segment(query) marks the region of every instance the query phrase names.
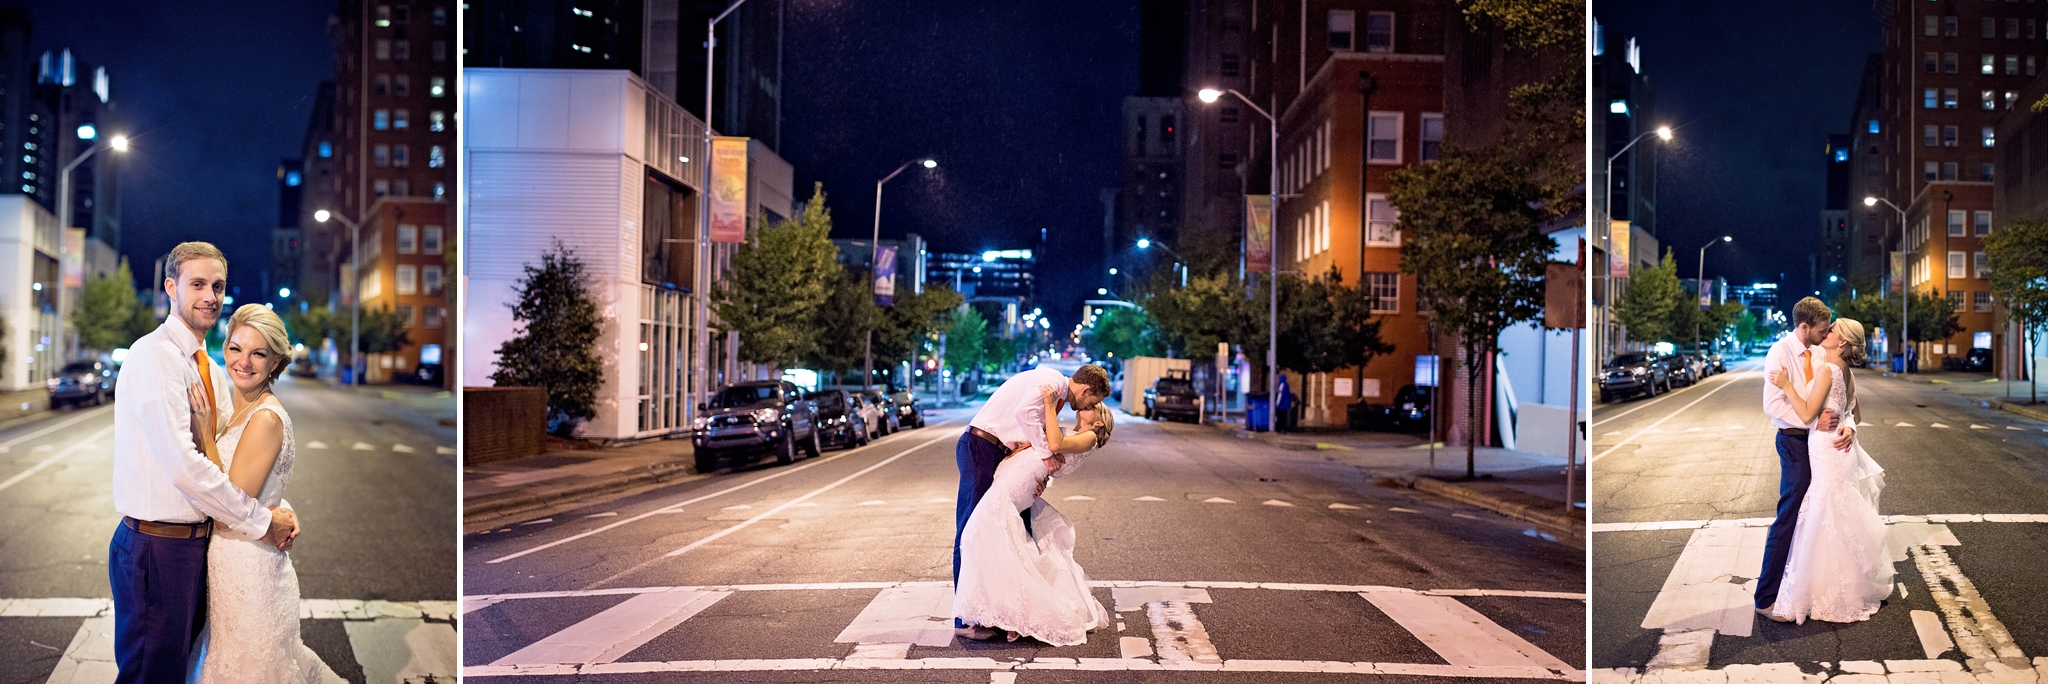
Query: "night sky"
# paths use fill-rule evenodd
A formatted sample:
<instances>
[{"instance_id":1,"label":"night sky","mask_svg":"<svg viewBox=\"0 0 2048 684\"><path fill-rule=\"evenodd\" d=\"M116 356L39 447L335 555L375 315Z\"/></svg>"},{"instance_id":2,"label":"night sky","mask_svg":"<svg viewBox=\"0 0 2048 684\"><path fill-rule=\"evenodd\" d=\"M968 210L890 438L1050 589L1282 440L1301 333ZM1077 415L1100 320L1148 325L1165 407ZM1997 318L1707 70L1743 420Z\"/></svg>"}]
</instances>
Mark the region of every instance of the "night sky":
<instances>
[{"instance_id":1,"label":"night sky","mask_svg":"<svg viewBox=\"0 0 2048 684\"><path fill-rule=\"evenodd\" d=\"M1724 234L1736 240L1707 250L1706 274L1738 283L1779 281L1787 295L1812 292L1808 258L1818 249L1820 212L1825 202L1825 150L1828 133L1848 133L1865 55L1882 50L1881 25L1867 0L1809 0L1798 2L1699 3L1666 1L1595 2L1594 14L1607 29L1609 50L1619 52L1622 36L1637 36L1643 67L1656 96L1655 116L1677 129L1659 164L1657 237L1662 245L1673 248L1681 277L1692 278L1698 265L1699 246Z\"/></svg>"},{"instance_id":2,"label":"night sky","mask_svg":"<svg viewBox=\"0 0 2048 684\"><path fill-rule=\"evenodd\" d=\"M1136 2L961 3L942 0L885 3L832 0L790 0L785 59L784 157L795 166L798 200L808 198L813 181L823 181L833 214L836 238L866 238L872 229L874 183L906 160L932 154L942 165L935 171L909 170L885 186L881 230L885 240L916 232L936 251L972 252L1005 248L1038 249L1039 305L1054 317L1054 330L1077 323L1081 302L1100 282L1103 212L1098 192L1116 184L1120 170L1121 101L1137 88L1138 18Z\"/></svg>"},{"instance_id":3,"label":"night sky","mask_svg":"<svg viewBox=\"0 0 2048 684\"><path fill-rule=\"evenodd\" d=\"M120 248L140 282L150 280L153 262L181 240L207 240L222 248L230 262L230 285L243 293L238 299L254 301L269 263L269 232L278 219L277 169L281 159L299 155L318 83L333 76L333 54L325 37L326 23L336 5L328 1L183 3L155 0L48 0L26 3L33 20L31 41L37 52L70 48L78 59L108 68L111 98L133 142L122 172L123 236Z\"/></svg>"}]
</instances>

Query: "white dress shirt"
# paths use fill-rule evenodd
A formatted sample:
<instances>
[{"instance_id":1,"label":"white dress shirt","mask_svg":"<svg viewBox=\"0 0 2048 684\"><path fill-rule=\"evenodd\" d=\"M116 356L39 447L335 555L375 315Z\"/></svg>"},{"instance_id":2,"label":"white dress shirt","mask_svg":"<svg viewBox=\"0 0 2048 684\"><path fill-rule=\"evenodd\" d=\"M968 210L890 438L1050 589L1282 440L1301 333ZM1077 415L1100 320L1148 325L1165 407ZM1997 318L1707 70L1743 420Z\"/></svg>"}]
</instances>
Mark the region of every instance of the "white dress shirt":
<instances>
[{"instance_id":1,"label":"white dress shirt","mask_svg":"<svg viewBox=\"0 0 2048 684\"><path fill-rule=\"evenodd\" d=\"M993 434L1006 445L1025 442L1050 454L1054 446L1046 443L1047 420L1057 421L1057 416L1046 416L1043 404L1045 394L1050 392L1056 401L1068 399L1069 384L1068 377L1051 368L1041 366L1017 374L999 386L970 422L970 426Z\"/></svg>"},{"instance_id":2,"label":"white dress shirt","mask_svg":"<svg viewBox=\"0 0 2048 684\"><path fill-rule=\"evenodd\" d=\"M1804 382L1804 371L1801 353L1809 352L1818 357L1819 347L1810 348L1798 339L1796 334L1788 332L1770 347L1765 360L1766 381L1763 396L1763 409L1774 429L1800 429L1811 428L1816 421L1802 421L1783 389L1769 382L1769 372L1776 371L1801 374L1791 377L1797 382ZM1817 367L1819 362L1818 358L1812 358Z\"/></svg>"},{"instance_id":3,"label":"white dress shirt","mask_svg":"<svg viewBox=\"0 0 2048 684\"><path fill-rule=\"evenodd\" d=\"M116 512L137 520L179 523L200 523L209 517L252 539L266 535L272 518L271 511L247 495L193 445L188 389L201 378L193 354L202 348L202 340L174 316L133 344L116 388L113 488ZM231 383L219 363L210 361L217 407L232 407Z\"/></svg>"}]
</instances>

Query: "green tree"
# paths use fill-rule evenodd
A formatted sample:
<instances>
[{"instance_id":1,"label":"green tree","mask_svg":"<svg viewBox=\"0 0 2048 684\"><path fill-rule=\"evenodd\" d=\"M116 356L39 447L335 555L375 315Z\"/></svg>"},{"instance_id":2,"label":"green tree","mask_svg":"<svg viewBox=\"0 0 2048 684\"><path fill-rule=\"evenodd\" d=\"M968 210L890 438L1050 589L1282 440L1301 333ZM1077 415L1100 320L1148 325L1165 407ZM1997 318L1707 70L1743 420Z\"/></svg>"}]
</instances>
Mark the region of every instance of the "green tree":
<instances>
[{"instance_id":1,"label":"green tree","mask_svg":"<svg viewBox=\"0 0 2048 684\"><path fill-rule=\"evenodd\" d=\"M1626 339L1633 342L1652 343L1665 340L1676 333L1673 317L1676 308L1685 304L1687 299L1676 277L1676 269L1672 254L1668 249L1657 267L1633 271L1615 306L1615 318L1625 329ZM1688 327L1684 332L1689 335L1691 331Z\"/></svg>"},{"instance_id":2,"label":"green tree","mask_svg":"<svg viewBox=\"0 0 2048 684\"><path fill-rule=\"evenodd\" d=\"M1510 326L1540 317L1544 304L1543 278L1556 242L1542 232L1541 225L1571 205L1554 200L1555 181L1530 172L1529 159L1541 152L1539 145L1526 150L1507 144L1482 150L1447 147L1439 161L1393 172L1390 199L1400 212L1402 271L1416 275L1422 286L1421 304L1438 330L1452 335L1468 359L1476 361L1497 354L1499 334ZM1475 445L1479 438L1477 410L1483 403L1480 380L1487 363L1467 363L1468 417L1468 478L1476 476Z\"/></svg>"},{"instance_id":3,"label":"green tree","mask_svg":"<svg viewBox=\"0 0 2048 684\"><path fill-rule=\"evenodd\" d=\"M1991 271L1991 289L2009 317L2019 325L2031 342L2048 329L2048 219L2026 218L2010 222L1984 239L1984 246ZM2028 360L2027 375L2030 381L2030 403L2038 403L2038 380L2031 361L2033 344L2023 342L2021 358Z\"/></svg>"},{"instance_id":4,"label":"green tree","mask_svg":"<svg viewBox=\"0 0 2048 684\"><path fill-rule=\"evenodd\" d=\"M1152 321L1156 334L1165 348L1178 356L1193 358L1211 356L1219 343L1229 342L1245 345L1245 354L1257 361L1262 374L1266 335L1263 323L1266 305L1263 299L1255 299L1249 294L1244 282L1237 279L1233 270L1217 270L1208 275L1192 276L1185 288L1159 281L1140 296L1139 301Z\"/></svg>"},{"instance_id":5,"label":"green tree","mask_svg":"<svg viewBox=\"0 0 2048 684\"><path fill-rule=\"evenodd\" d=\"M603 383L602 364L594 349L602 330L602 317L587 282L586 265L557 238L551 251L544 254L540 265L526 264L517 291L517 302L509 306L519 326L517 333L498 348L497 369L490 378L495 386L541 387L547 391L549 419L558 434L570 435L576 422L594 417L596 393Z\"/></svg>"},{"instance_id":6,"label":"green tree","mask_svg":"<svg viewBox=\"0 0 2048 684\"><path fill-rule=\"evenodd\" d=\"M324 307L310 308L302 312L291 312L286 316L289 335L294 342L317 348L326 340L333 339L339 348L346 348L350 322L346 311L337 311Z\"/></svg>"},{"instance_id":7,"label":"green tree","mask_svg":"<svg viewBox=\"0 0 2048 684\"><path fill-rule=\"evenodd\" d=\"M951 326L951 316L964 302L964 297L952 290L949 285L927 286L922 293L898 293L891 307L882 310L881 320L874 339L874 358L878 368L893 367L898 363L912 360L926 341ZM906 378L899 386L908 386Z\"/></svg>"},{"instance_id":8,"label":"green tree","mask_svg":"<svg viewBox=\"0 0 2048 684\"><path fill-rule=\"evenodd\" d=\"M1763 339L1763 330L1757 317L1745 307L1736 319L1734 326L1734 333L1738 342L1746 346L1753 344Z\"/></svg>"},{"instance_id":9,"label":"green tree","mask_svg":"<svg viewBox=\"0 0 2048 684\"><path fill-rule=\"evenodd\" d=\"M131 335L130 321L137 306L136 290L132 273L127 260L122 258L114 275L90 279L84 286L80 306L72 312L72 322L79 335L79 344L86 349L106 351L130 346L137 336Z\"/></svg>"},{"instance_id":10,"label":"green tree","mask_svg":"<svg viewBox=\"0 0 2048 684\"><path fill-rule=\"evenodd\" d=\"M1111 307L1099 312L1092 327L1084 331L1083 343L1092 356L1119 360L1142 356L1157 356L1165 353L1165 346L1160 341L1154 323L1144 309Z\"/></svg>"},{"instance_id":11,"label":"green tree","mask_svg":"<svg viewBox=\"0 0 2048 684\"><path fill-rule=\"evenodd\" d=\"M1000 373L1016 361L1020 347L1020 338L1004 337L992 326L988 335L984 340L984 355L982 368L985 372Z\"/></svg>"},{"instance_id":12,"label":"green tree","mask_svg":"<svg viewBox=\"0 0 2048 684\"><path fill-rule=\"evenodd\" d=\"M883 318L882 309L875 305L869 283L862 273L836 265L826 277L827 294L825 303L816 310L812 326L819 334L816 345L802 359L807 367L842 375L859 372L865 361L870 333L876 332Z\"/></svg>"},{"instance_id":13,"label":"green tree","mask_svg":"<svg viewBox=\"0 0 2048 684\"><path fill-rule=\"evenodd\" d=\"M1344 285L1340 271L1333 267L1326 275L1306 281L1292 276L1283 276L1280 306L1281 314L1279 366L1303 374L1326 373L1347 367L1361 368L1375 356L1393 352L1394 348L1380 339L1381 322L1370 317L1370 304L1361 290Z\"/></svg>"},{"instance_id":14,"label":"green tree","mask_svg":"<svg viewBox=\"0 0 2048 684\"><path fill-rule=\"evenodd\" d=\"M946 338L945 364L960 373L980 366L985 351L984 342L989 327L987 321L978 310L972 307L966 307L954 317Z\"/></svg>"},{"instance_id":15,"label":"green tree","mask_svg":"<svg viewBox=\"0 0 2048 684\"><path fill-rule=\"evenodd\" d=\"M361 312L357 332L360 351L365 354L385 354L399 351L410 342L408 334L405 330L406 318L387 306L382 309L365 308Z\"/></svg>"},{"instance_id":16,"label":"green tree","mask_svg":"<svg viewBox=\"0 0 2048 684\"><path fill-rule=\"evenodd\" d=\"M820 182L799 217L759 228L752 240L737 245L728 277L716 287L713 297L716 329L721 333L738 332L740 337L739 359L751 363L766 364L773 368L790 367L816 350L821 332L814 326L818 309L827 301L829 279L841 272L835 261L836 249L830 241L831 221Z\"/></svg>"}]
</instances>

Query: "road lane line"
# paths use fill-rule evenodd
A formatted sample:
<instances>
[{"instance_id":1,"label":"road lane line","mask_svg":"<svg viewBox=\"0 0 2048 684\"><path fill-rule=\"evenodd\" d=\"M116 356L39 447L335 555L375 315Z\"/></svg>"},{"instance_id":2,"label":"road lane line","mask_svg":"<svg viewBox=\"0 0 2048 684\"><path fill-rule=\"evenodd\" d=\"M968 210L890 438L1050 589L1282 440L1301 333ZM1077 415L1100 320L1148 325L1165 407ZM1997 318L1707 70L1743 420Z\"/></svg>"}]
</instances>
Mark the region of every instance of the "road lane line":
<instances>
[{"instance_id":1,"label":"road lane line","mask_svg":"<svg viewBox=\"0 0 2048 684\"><path fill-rule=\"evenodd\" d=\"M781 469L762 477L725 489L686 500L594 529L513 553L488 561L487 565L500 563L595 535L657 515L672 513L686 506L821 465L858 453L869 447L861 447L790 468ZM932 427L941 427L946 425L942 423Z\"/></svg>"},{"instance_id":2,"label":"road lane line","mask_svg":"<svg viewBox=\"0 0 2048 684\"><path fill-rule=\"evenodd\" d=\"M638 595L524 647L493 662L493 666L525 666L558 664L581 665L613 662L687 620L733 592L678 590Z\"/></svg>"},{"instance_id":3,"label":"road lane line","mask_svg":"<svg viewBox=\"0 0 2048 684\"><path fill-rule=\"evenodd\" d=\"M2022 658L2024 654L2004 625L1998 620L1972 582L1961 573L1944 546L1931 544L1911 548L1913 558L1944 618L1958 648L1970 659Z\"/></svg>"},{"instance_id":4,"label":"road lane line","mask_svg":"<svg viewBox=\"0 0 2048 684\"><path fill-rule=\"evenodd\" d=\"M97 408L82 412L78 415L58 423L0 444L0 453L4 453L12 447L26 441L69 426L98 415L105 411L112 411L111 407Z\"/></svg>"},{"instance_id":5,"label":"road lane line","mask_svg":"<svg viewBox=\"0 0 2048 684\"><path fill-rule=\"evenodd\" d=\"M932 647L945 647L953 642L952 612L953 592L949 585L916 585L885 588L834 638L834 643L918 645Z\"/></svg>"},{"instance_id":6,"label":"road lane line","mask_svg":"<svg viewBox=\"0 0 2048 684\"><path fill-rule=\"evenodd\" d=\"M676 557L745 528L757 522L835 488L845 483L889 464L920 449L947 439L960 439L956 435L941 435L902 450L897 454L790 501L763 512L747 520L668 553L664 557Z\"/></svg>"},{"instance_id":7,"label":"road lane line","mask_svg":"<svg viewBox=\"0 0 2048 684\"><path fill-rule=\"evenodd\" d=\"M1685 410L1697 404L1721 390L1734 385L1734 380L1736 375L1748 376L1748 371L1731 375L1730 381L1708 391L1689 403L1633 435L1597 454L1587 461L1589 465L1619 448L1624 446L1680 414Z\"/></svg>"},{"instance_id":8,"label":"road lane line","mask_svg":"<svg viewBox=\"0 0 2048 684\"><path fill-rule=\"evenodd\" d=\"M1360 593L1363 597L1421 641L1447 663L1458 666L1485 666L1545 669L1562 672L1573 671L1573 667L1502 628L1455 598L1383 593Z\"/></svg>"},{"instance_id":9,"label":"road lane line","mask_svg":"<svg viewBox=\"0 0 2048 684\"><path fill-rule=\"evenodd\" d=\"M6 480L0 482L0 492L46 468L75 454L83 448L111 435L114 430L114 425L109 426L89 436L74 443L65 449Z\"/></svg>"},{"instance_id":10,"label":"road lane line","mask_svg":"<svg viewBox=\"0 0 2048 684\"><path fill-rule=\"evenodd\" d=\"M1644 409L1668 399L1678 396L1682 392L1698 386L1694 385L1671 392L1660 397L1637 405L1627 410L1601 419L1593 423L1588 427L1597 427L1613 420L1618 419L1639 410ZM1736 371L1730 374L1726 374L1726 380L1731 382L1737 377L1748 371Z\"/></svg>"}]
</instances>

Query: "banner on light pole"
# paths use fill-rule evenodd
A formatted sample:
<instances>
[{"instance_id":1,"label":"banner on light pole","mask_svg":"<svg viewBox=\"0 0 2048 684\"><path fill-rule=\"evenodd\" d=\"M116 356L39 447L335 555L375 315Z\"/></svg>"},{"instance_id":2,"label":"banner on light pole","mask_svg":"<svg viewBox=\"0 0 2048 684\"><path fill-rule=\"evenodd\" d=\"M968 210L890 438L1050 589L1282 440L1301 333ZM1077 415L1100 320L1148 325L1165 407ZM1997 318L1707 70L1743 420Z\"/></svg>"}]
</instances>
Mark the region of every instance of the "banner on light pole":
<instances>
[{"instance_id":1,"label":"banner on light pole","mask_svg":"<svg viewBox=\"0 0 2048 684\"><path fill-rule=\"evenodd\" d=\"M1629 221L1610 221L1610 239L1609 262L1611 278L1628 278L1631 255L1630 241L1631 230Z\"/></svg>"},{"instance_id":2,"label":"banner on light pole","mask_svg":"<svg viewBox=\"0 0 2048 684\"><path fill-rule=\"evenodd\" d=\"M712 178L710 192L710 239L714 242L736 243L746 241L748 155L748 137L715 137L712 142L711 159Z\"/></svg>"},{"instance_id":3,"label":"banner on light pole","mask_svg":"<svg viewBox=\"0 0 2048 684\"><path fill-rule=\"evenodd\" d=\"M890 246L880 246L877 250L877 260L874 266L875 281L874 285L875 301L878 306L892 306L895 286L897 246Z\"/></svg>"},{"instance_id":4,"label":"banner on light pole","mask_svg":"<svg viewBox=\"0 0 2048 684\"><path fill-rule=\"evenodd\" d=\"M1905 260L1903 254L1893 253L1889 255L1891 263L1890 291L1894 293L1901 293L1904 282Z\"/></svg>"},{"instance_id":5,"label":"banner on light pole","mask_svg":"<svg viewBox=\"0 0 2048 684\"><path fill-rule=\"evenodd\" d=\"M1273 245L1272 220L1272 197L1265 195L1248 195L1245 246L1245 271L1250 272L1269 272L1271 263Z\"/></svg>"}]
</instances>

